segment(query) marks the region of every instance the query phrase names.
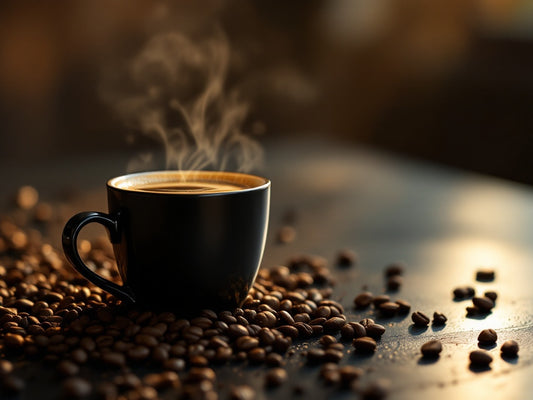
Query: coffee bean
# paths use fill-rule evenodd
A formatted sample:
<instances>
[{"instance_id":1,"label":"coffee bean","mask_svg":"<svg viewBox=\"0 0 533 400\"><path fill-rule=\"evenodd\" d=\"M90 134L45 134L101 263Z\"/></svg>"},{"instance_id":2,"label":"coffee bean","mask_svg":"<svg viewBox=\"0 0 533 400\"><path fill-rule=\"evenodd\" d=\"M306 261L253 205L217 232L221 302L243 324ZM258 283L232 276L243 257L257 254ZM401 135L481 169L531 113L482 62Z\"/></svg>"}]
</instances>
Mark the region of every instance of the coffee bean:
<instances>
[{"instance_id":1,"label":"coffee bean","mask_svg":"<svg viewBox=\"0 0 533 400\"><path fill-rule=\"evenodd\" d=\"M372 325L376 323L375 322L373 319L369 318L365 318L359 322L362 326L366 328L368 325Z\"/></svg>"},{"instance_id":2,"label":"coffee bean","mask_svg":"<svg viewBox=\"0 0 533 400\"><path fill-rule=\"evenodd\" d=\"M375 351L377 346L376 342L373 338L369 337L360 337L362 338L357 338L353 340L352 344L357 352L364 353L371 353Z\"/></svg>"},{"instance_id":3,"label":"coffee bean","mask_svg":"<svg viewBox=\"0 0 533 400\"><path fill-rule=\"evenodd\" d=\"M390 277L394 276L403 275L405 269L405 265L403 263L399 262L395 262L387 266L384 271L385 277Z\"/></svg>"},{"instance_id":4,"label":"coffee bean","mask_svg":"<svg viewBox=\"0 0 533 400\"><path fill-rule=\"evenodd\" d=\"M353 337L356 338L360 337L367 336L366 332L366 328L361 324L356 322L350 322L349 325L351 325L353 329L354 335Z\"/></svg>"},{"instance_id":5,"label":"coffee bean","mask_svg":"<svg viewBox=\"0 0 533 400\"><path fill-rule=\"evenodd\" d=\"M290 337L294 339L298 337L299 333L299 331L295 326L287 325L283 325L276 328L277 330L285 335Z\"/></svg>"},{"instance_id":6,"label":"coffee bean","mask_svg":"<svg viewBox=\"0 0 533 400\"><path fill-rule=\"evenodd\" d=\"M485 282L492 281L495 279L495 271L492 269L487 268L483 268L476 271L476 280Z\"/></svg>"},{"instance_id":7,"label":"coffee bean","mask_svg":"<svg viewBox=\"0 0 533 400\"><path fill-rule=\"evenodd\" d=\"M378 307L382 304L390 301L390 297L387 295L378 295L373 298L372 302L375 308L380 308Z\"/></svg>"},{"instance_id":8,"label":"coffee bean","mask_svg":"<svg viewBox=\"0 0 533 400\"><path fill-rule=\"evenodd\" d=\"M228 328L228 332L229 336L235 338L248 335L248 331L245 326L238 324L230 324Z\"/></svg>"},{"instance_id":9,"label":"coffee bean","mask_svg":"<svg viewBox=\"0 0 533 400\"><path fill-rule=\"evenodd\" d=\"M266 374L265 378L265 382L266 386L271 387L276 387L282 385L287 379L287 374L285 370L281 368L274 368L270 370Z\"/></svg>"},{"instance_id":10,"label":"coffee bean","mask_svg":"<svg viewBox=\"0 0 533 400\"><path fill-rule=\"evenodd\" d=\"M487 351L483 350L475 350L471 352L470 353L469 358L471 362L473 365L482 366L487 366L491 363L493 359L491 355Z\"/></svg>"},{"instance_id":11,"label":"coffee bean","mask_svg":"<svg viewBox=\"0 0 533 400\"><path fill-rule=\"evenodd\" d=\"M447 321L447 317L443 314L439 312L434 312L433 317L433 325L438 326L444 325Z\"/></svg>"},{"instance_id":12,"label":"coffee bean","mask_svg":"<svg viewBox=\"0 0 533 400\"><path fill-rule=\"evenodd\" d=\"M327 319L331 314L331 308L328 306L322 306L318 307L314 314L315 318L322 318L322 317Z\"/></svg>"},{"instance_id":13,"label":"coffee bean","mask_svg":"<svg viewBox=\"0 0 533 400\"><path fill-rule=\"evenodd\" d=\"M333 317L325 321L324 325L324 330L330 332L335 332L340 330L345 323L345 319L338 317Z\"/></svg>"},{"instance_id":14,"label":"coffee bean","mask_svg":"<svg viewBox=\"0 0 533 400\"><path fill-rule=\"evenodd\" d=\"M153 373L146 375L143 379L143 383L154 388L159 390L165 388L176 388L181 386L181 383L178 374L172 371L166 371L161 373Z\"/></svg>"},{"instance_id":15,"label":"coffee bean","mask_svg":"<svg viewBox=\"0 0 533 400\"><path fill-rule=\"evenodd\" d=\"M371 324L366 326L365 331L366 329L366 335L375 339L379 339L385 332L386 331L385 327L379 324Z\"/></svg>"},{"instance_id":16,"label":"coffee bean","mask_svg":"<svg viewBox=\"0 0 533 400\"><path fill-rule=\"evenodd\" d=\"M424 314L422 312L416 311L411 316L411 318L415 326L417 326L424 327L428 325L430 321L429 317L428 317Z\"/></svg>"},{"instance_id":17,"label":"coffee bean","mask_svg":"<svg viewBox=\"0 0 533 400\"><path fill-rule=\"evenodd\" d=\"M374 297L372 293L370 292L362 292L355 297L354 302L356 308L361 309L367 308L372 302Z\"/></svg>"},{"instance_id":18,"label":"coffee bean","mask_svg":"<svg viewBox=\"0 0 533 400\"><path fill-rule=\"evenodd\" d=\"M340 379L343 386L348 387L363 374L363 370L357 367L349 365L339 367L338 371L340 375Z\"/></svg>"},{"instance_id":19,"label":"coffee bean","mask_svg":"<svg viewBox=\"0 0 533 400\"><path fill-rule=\"evenodd\" d=\"M23 347L24 343L24 337L18 334L8 333L4 336L4 345L7 349L12 350L19 350Z\"/></svg>"},{"instance_id":20,"label":"coffee bean","mask_svg":"<svg viewBox=\"0 0 533 400\"><path fill-rule=\"evenodd\" d=\"M473 297L475 294L475 289L471 287L467 286L468 287L459 287L455 289L454 289L453 293L455 299L459 299L460 300Z\"/></svg>"},{"instance_id":21,"label":"coffee bean","mask_svg":"<svg viewBox=\"0 0 533 400\"><path fill-rule=\"evenodd\" d=\"M343 353L342 350L340 350L329 347L325 350L324 359L324 361L337 363L341 361L343 357Z\"/></svg>"},{"instance_id":22,"label":"coffee bean","mask_svg":"<svg viewBox=\"0 0 533 400\"><path fill-rule=\"evenodd\" d=\"M392 291L396 291L400 288L403 283L403 279L400 275L395 275L388 278L386 284L387 290Z\"/></svg>"},{"instance_id":23,"label":"coffee bean","mask_svg":"<svg viewBox=\"0 0 533 400\"><path fill-rule=\"evenodd\" d=\"M379 306L379 310L382 315L386 317L393 317L398 311L400 307L397 303L388 301L390 302L385 302L380 304Z\"/></svg>"},{"instance_id":24,"label":"coffee bean","mask_svg":"<svg viewBox=\"0 0 533 400\"><path fill-rule=\"evenodd\" d=\"M256 394L254 390L249 386L245 385L240 385L231 389L229 396L231 400L253 400L256 398Z\"/></svg>"},{"instance_id":25,"label":"coffee bean","mask_svg":"<svg viewBox=\"0 0 533 400\"><path fill-rule=\"evenodd\" d=\"M329 335L324 335L319 339L319 343L324 347L328 347L330 345L334 343L337 343L337 339L333 336Z\"/></svg>"},{"instance_id":26,"label":"coffee bean","mask_svg":"<svg viewBox=\"0 0 533 400\"><path fill-rule=\"evenodd\" d=\"M244 351L248 351L258 346L259 344L259 340L255 338L253 338L249 336L240 336L236 341L236 349Z\"/></svg>"},{"instance_id":27,"label":"coffee bean","mask_svg":"<svg viewBox=\"0 0 533 400\"><path fill-rule=\"evenodd\" d=\"M481 345L490 345L496 343L497 339L497 334L495 330L493 329L485 329L480 332L480 333L478 337L478 340Z\"/></svg>"},{"instance_id":28,"label":"coffee bean","mask_svg":"<svg viewBox=\"0 0 533 400\"><path fill-rule=\"evenodd\" d=\"M311 320L311 318L309 314L303 313L299 313L301 314L296 314L294 317L294 321L297 322L306 323L306 324L310 322Z\"/></svg>"},{"instance_id":29,"label":"coffee bean","mask_svg":"<svg viewBox=\"0 0 533 400\"><path fill-rule=\"evenodd\" d=\"M97 398L103 400L114 400L118 398L118 391L116 386L109 382L105 382L100 384L99 384L97 388L96 389Z\"/></svg>"},{"instance_id":30,"label":"coffee bean","mask_svg":"<svg viewBox=\"0 0 533 400\"><path fill-rule=\"evenodd\" d=\"M294 326L295 327L296 327L299 333L299 337L302 338L308 338L312 336L313 334L313 328L309 325L305 323L301 322L296 322Z\"/></svg>"},{"instance_id":31,"label":"coffee bean","mask_svg":"<svg viewBox=\"0 0 533 400\"><path fill-rule=\"evenodd\" d=\"M342 267L346 267L354 265L357 261L357 257L356 253L352 250L346 249L340 251L337 255L337 262L336 260L337 265L341 266Z\"/></svg>"},{"instance_id":32,"label":"coffee bean","mask_svg":"<svg viewBox=\"0 0 533 400\"><path fill-rule=\"evenodd\" d=\"M484 297L491 299L494 303L495 302L498 296L496 292L494 291L487 291L484 293Z\"/></svg>"},{"instance_id":33,"label":"coffee bean","mask_svg":"<svg viewBox=\"0 0 533 400\"><path fill-rule=\"evenodd\" d=\"M87 396L91 393L92 389L91 384L86 380L82 378L76 377L72 377L64 381L62 386L63 388L63 392L66 397L73 398L82 398Z\"/></svg>"},{"instance_id":34,"label":"coffee bean","mask_svg":"<svg viewBox=\"0 0 533 400\"><path fill-rule=\"evenodd\" d=\"M273 367L279 367L283 365L283 358L280 354L276 353L270 353L265 357L265 362L268 366Z\"/></svg>"},{"instance_id":35,"label":"coffee bean","mask_svg":"<svg viewBox=\"0 0 533 400\"><path fill-rule=\"evenodd\" d=\"M354 330L353 326L349 324L345 324L341 329L341 338L344 340L352 340L354 337Z\"/></svg>"},{"instance_id":36,"label":"coffee bean","mask_svg":"<svg viewBox=\"0 0 533 400\"><path fill-rule=\"evenodd\" d=\"M150 350L148 347L144 346L135 346L128 350L127 353L128 358L135 361L138 361L146 359L150 354Z\"/></svg>"},{"instance_id":37,"label":"coffee bean","mask_svg":"<svg viewBox=\"0 0 533 400\"><path fill-rule=\"evenodd\" d=\"M286 310L281 310L279 313L280 319L284 321L286 324L290 325L294 325L295 321L289 312L285 311Z\"/></svg>"},{"instance_id":38,"label":"coffee bean","mask_svg":"<svg viewBox=\"0 0 533 400\"><path fill-rule=\"evenodd\" d=\"M323 362L325 357L326 351L322 349L318 348L311 348L307 353L307 359L309 363L318 363Z\"/></svg>"},{"instance_id":39,"label":"coffee bean","mask_svg":"<svg viewBox=\"0 0 533 400\"><path fill-rule=\"evenodd\" d=\"M176 372L180 372L184 370L185 368L185 362L183 359L177 358L170 358L163 363L163 368L169 370L175 371Z\"/></svg>"},{"instance_id":40,"label":"coffee bean","mask_svg":"<svg viewBox=\"0 0 533 400\"><path fill-rule=\"evenodd\" d=\"M80 369L78 365L73 362L67 360L63 360L58 364L57 369L57 370L61 375L66 376L73 376L78 374Z\"/></svg>"},{"instance_id":41,"label":"coffee bean","mask_svg":"<svg viewBox=\"0 0 533 400\"><path fill-rule=\"evenodd\" d=\"M421 351L424 357L429 358L434 358L438 357L442 350L442 345L440 341L438 340L430 340L422 345L421 347Z\"/></svg>"},{"instance_id":42,"label":"coffee bean","mask_svg":"<svg viewBox=\"0 0 533 400\"><path fill-rule=\"evenodd\" d=\"M484 297L474 297L472 300L474 305L481 311L484 312L490 312L490 310L494 307L494 303L490 298Z\"/></svg>"},{"instance_id":43,"label":"coffee bean","mask_svg":"<svg viewBox=\"0 0 533 400\"><path fill-rule=\"evenodd\" d=\"M13 364L9 361L10 360L0 359L0 377L8 375L13 371Z\"/></svg>"},{"instance_id":44,"label":"coffee bean","mask_svg":"<svg viewBox=\"0 0 533 400\"><path fill-rule=\"evenodd\" d=\"M481 313L481 311L478 307L474 306L468 306L466 307L467 315L475 315Z\"/></svg>"},{"instance_id":45,"label":"coffee bean","mask_svg":"<svg viewBox=\"0 0 533 400\"><path fill-rule=\"evenodd\" d=\"M502 356L511 358L516 357L517 357L519 349L519 347L518 343L514 340L507 340L502 344L501 349Z\"/></svg>"},{"instance_id":46,"label":"coffee bean","mask_svg":"<svg viewBox=\"0 0 533 400\"><path fill-rule=\"evenodd\" d=\"M119 353L115 352L108 352L103 354L102 354L101 358L104 363L111 366L117 367L121 367L125 365L126 364L126 360L124 354Z\"/></svg>"},{"instance_id":47,"label":"coffee bean","mask_svg":"<svg viewBox=\"0 0 533 400\"><path fill-rule=\"evenodd\" d=\"M401 315L405 315L409 313L411 308L411 304L406 301L400 299L395 301L398 306L397 314Z\"/></svg>"},{"instance_id":48,"label":"coffee bean","mask_svg":"<svg viewBox=\"0 0 533 400\"><path fill-rule=\"evenodd\" d=\"M363 400L383 400L388 396L390 384L388 380L382 379L377 380L370 383L362 390L361 394Z\"/></svg>"}]
</instances>

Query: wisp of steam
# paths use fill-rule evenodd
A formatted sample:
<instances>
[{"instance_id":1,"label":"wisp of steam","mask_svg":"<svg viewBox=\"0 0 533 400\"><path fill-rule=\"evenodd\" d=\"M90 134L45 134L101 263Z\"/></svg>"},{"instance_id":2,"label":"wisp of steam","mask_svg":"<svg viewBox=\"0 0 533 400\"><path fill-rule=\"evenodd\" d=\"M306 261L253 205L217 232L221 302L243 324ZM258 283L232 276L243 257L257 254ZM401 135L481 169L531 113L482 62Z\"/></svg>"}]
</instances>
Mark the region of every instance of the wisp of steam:
<instances>
[{"instance_id":1,"label":"wisp of steam","mask_svg":"<svg viewBox=\"0 0 533 400\"><path fill-rule=\"evenodd\" d=\"M112 90L109 84L102 86L101 93L104 100L131 129L160 143L164 149L167 169L190 170L212 169L219 170L231 169L246 172L258 167L262 161L262 149L257 140L240 130L248 112L248 105L240 99L237 91L226 91L225 84L229 64L230 50L227 39L221 33L194 43L182 33L170 32L152 37L135 57L127 63L123 71L115 71ZM129 173L153 167L152 153L146 153L133 160L128 167Z\"/></svg>"}]
</instances>

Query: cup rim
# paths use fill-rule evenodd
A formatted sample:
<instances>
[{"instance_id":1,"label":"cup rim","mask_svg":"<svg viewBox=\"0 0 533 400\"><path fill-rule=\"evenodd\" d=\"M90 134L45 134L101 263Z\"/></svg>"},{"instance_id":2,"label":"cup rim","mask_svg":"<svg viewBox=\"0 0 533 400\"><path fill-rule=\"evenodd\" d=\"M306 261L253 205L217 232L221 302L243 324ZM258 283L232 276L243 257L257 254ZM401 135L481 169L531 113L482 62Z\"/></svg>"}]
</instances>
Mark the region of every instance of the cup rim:
<instances>
[{"instance_id":1,"label":"cup rim","mask_svg":"<svg viewBox=\"0 0 533 400\"><path fill-rule=\"evenodd\" d=\"M239 172L227 171L181 170L155 170L153 171L146 171L121 175L108 180L106 184L108 188L124 192L148 195L177 196L200 197L218 196L260 190L269 187L272 182L268 179L257 175ZM176 174L187 175L200 175L209 178L229 176L235 179L228 182L257 182L253 186L241 188L234 190L229 190L209 193L185 192L176 193L145 190L136 190L123 185L121 188L120 184L129 180L134 180L138 181L147 176L158 176L161 178L168 178L169 175L175 176Z\"/></svg>"}]
</instances>

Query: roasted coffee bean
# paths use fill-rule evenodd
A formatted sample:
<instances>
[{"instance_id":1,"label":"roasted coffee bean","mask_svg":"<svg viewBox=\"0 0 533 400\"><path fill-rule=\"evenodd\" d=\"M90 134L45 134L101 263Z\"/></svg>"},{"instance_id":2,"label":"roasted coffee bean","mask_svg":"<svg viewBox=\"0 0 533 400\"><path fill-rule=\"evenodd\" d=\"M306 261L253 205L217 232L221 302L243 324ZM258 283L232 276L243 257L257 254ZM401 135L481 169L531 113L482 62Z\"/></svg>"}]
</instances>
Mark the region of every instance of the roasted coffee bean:
<instances>
[{"instance_id":1,"label":"roasted coffee bean","mask_svg":"<svg viewBox=\"0 0 533 400\"><path fill-rule=\"evenodd\" d=\"M287 338L279 337L277 338L276 338L272 346L274 351L281 353L285 353L288 350L292 343L292 341L291 337L285 337Z\"/></svg>"},{"instance_id":2,"label":"roasted coffee bean","mask_svg":"<svg viewBox=\"0 0 533 400\"><path fill-rule=\"evenodd\" d=\"M228 333L230 337L235 338L248 335L248 331L245 326L238 324L230 324L228 330L227 334Z\"/></svg>"},{"instance_id":3,"label":"roasted coffee bean","mask_svg":"<svg viewBox=\"0 0 533 400\"><path fill-rule=\"evenodd\" d=\"M355 297L354 302L355 307L359 309L363 309L368 307L372 302L374 297L372 293L370 292L362 292Z\"/></svg>"},{"instance_id":4,"label":"roasted coffee bean","mask_svg":"<svg viewBox=\"0 0 533 400\"><path fill-rule=\"evenodd\" d=\"M342 267L346 267L354 265L357 261L357 254L352 250L346 249L342 249L337 255L337 259L336 261L337 265L338 265Z\"/></svg>"},{"instance_id":5,"label":"roasted coffee bean","mask_svg":"<svg viewBox=\"0 0 533 400\"><path fill-rule=\"evenodd\" d=\"M257 335L262 345L272 345L275 339L275 337L271 330L267 328L262 328L258 333Z\"/></svg>"},{"instance_id":6,"label":"roasted coffee bean","mask_svg":"<svg viewBox=\"0 0 533 400\"><path fill-rule=\"evenodd\" d=\"M411 316L412 322L413 320L414 325L422 327L424 327L428 325L430 321L429 317L428 317L424 314L422 312L416 311Z\"/></svg>"},{"instance_id":7,"label":"roasted coffee bean","mask_svg":"<svg viewBox=\"0 0 533 400\"><path fill-rule=\"evenodd\" d=\"M240 386L233 387L230 392L229 397L232 400L253 400L256 398L256 394L254 390L249 386L245 385L238 385Z\"/></svg>"},{"instance_id":8,"label":"roasted coffee bean","mask_svg":"<svg viewBox=\"0 0 533 400\"><path fill-rule=\"evenodd\" d=\"M352 340L354 337L354 330L353 326L349 324L345 324L341 329L341 338L344 340Z\"/></svg>"},{"instance_id":9,"label":"roasted coffee bean","mask_svg":"<svg viewBox=\"0 0 533 400\"><path fill-rule=\"evenodd\" d=\"M200 382L205 380L213 382L216 380L216 376L215 372L211 368L193 367L190 371L187 380L193 382Z\"/></svg>"},{"instance_id":10,"label":"roasted coffee bean","mask_svg":"<svg viewBox=\"0 0 533 400\"><path fill-rule=\"evenodd\" d=\"M87 396L92 392L92 387L90 383L86 380L82 378L76 377L72 377L64 381L62 386L63 390L64 396L70 398L82 398Z\"/></svg>"},{"instance_id":11,"label":"roasted coffee bean","mask_svg":"<svg viewBox=\"0 0 533 400\"><path fill-rule=\"evenodd\" d=\"M236 340L235 344L237 349L240 350L244 351L248 351L258 346L259 344L259 340L255 338L253 338L249 336L241 336Z\"/></svg>"},{"instance_id":12,"label":"roasted coffee bean","mask_svg":"<svg viewBox=\"0 0 533 400\"><path fill-rule=\"evenodd\" d=\"M345 319L338 317L333 317L326 320L326 321L323 326L324 326L324 330L328 332L336 332L340 330L345 324L346 323Z\"/></svg>"},{"instance_id":13,"label":"roasted coffee bean","mask_svg":"<svg viewBox=\"0 0 533 400\"><path fill-rule=\"evenodd\" d=\"M325 350L318 348L311 348L307 353L307 359L309 363L320 363L324 361L326 352Z\"/></svg>"},{"instance_id":14,"label":"roasted coffee bean","mask_svg":"<svg viewBox=\"0 0 533 400\"><path fill-rule=\"evenodd\" d=\"M13 371L13 364L9 361L10 360L0 359L0 377L8 375Z\"/></svg>"},{"instance_id":15,"label":"roasted coffee bean","mask_svg":"<svg viewBox=\"0 0 533 400\"><path fill-rule=\"evenodd\" d=\"M97 388L96 389L96 394L98 399L105 400L114 400L118 398L118 391L116 386L109 382L106 382L99 384Z\"/></svg>"},{"instance_id":16,"label":"roasted coffee bean","mask_svg":"<svg viewBox=\"0 0 533 400\"><path fill-rule=\"evenodd\" d=\"M101 355L101 358L104 363L111 366L118 367L122 367L126 364L126 360L124 354L119 353L115 352L106 352Z\"/></svg>"},{"instance_id":17,"label":"roasted coffee bean","mask_svg":"<svg viewBox=\"0 0 533 400\"><path fill-rule=\"evenodd\" d=\"M311 320L310 315L305 313L299 313L301 314L296 314L294 317L294 321L308 324Z\"/></svg>"},{"instance_id":18,"label":"roasted coffee bean","mask_svg":"<svg viewBox=\"0 0 533 400\"><path fill-rule=\"evenodd\" d=\"M163 363L169 358L169 353L167 349L161 346L157 346L159 347L155 347L152 351L152 359L157 362L162 364Z\"/></svg>"},{"instance_id":19,"label":"roasted coffee bean","mask_svg":"<svg viewBox=\"0 0 533 400\"><path fill-rule=\"evenodd\" d=\"M442 345L440 341L438 340L430 340L422 345L421 347L421 351L424 357L429 358L434 358L438 357L442 350Z\"/></svg>"},{"instance_id":20,"label":"roasted coffee bean","mask_svg":"<svg viewBox=\"0 0 533 400\"><path fill-rule=\"evenodd\" d=\"M297 322L293 325L298 330L300 339L301 338L308 338L312 336L313 334L313 328L309 325L305 323L301 322Z\"/></svg>"},{"instance_id":21,"label":"roasted coffee bean","mask_svg":"<svg viewBox=\"0 0 533 400\"><path fill-rule=\"evenodd\" d=\"M389 302L390 300L390 296L386 295L378 295L373 298L372 303L373 304L375 308L379 308L380 305L386 302Z\"/></svg>"},{"instance_id":22,"label":"roasted coffee bean","mask_svg":"<svg viewBox=\"0 0 533 400\"><path fill-rule=\"evenodd\" d=\"M371 353L375 351L377 346L376 342L373 338L369 337L360 337L362 338L357 338L353 340L352 344L357 352L364 353Z\"/></svg>"},{"instance_id":23,"label":"roasted coffee bean","mask_svg":"<svg viewBox=\"0 0 533 400\"><path fill-rule=\"evenodd\" d=\"M328 347L330 345L334 343L337 343L337 339L333 336L329 335L324 335L319 339L319 343L324 347Z\"/></svg>"},{"instance_id":24,"label":"roasted coffee bean","mask_svg":"<svg viewBox=\"0 0 533 400\"><path fill-rule=\"evenodd\" d=\"M250 362L255 363L262 363L265 359L266 355L266 351L262 348L261 347L257 347L252 349L248 352L248 358Z\"/></svg>"},{"instance_id":25,"label":"roasted coffee bean","mask_svg":"<svg viewBox=\"0 0 533 400\"><path fill-rule=\"evenodd\" d=\"M231 348L227 347L219 347L216 351L214 359L215 362L222 363L229 361L233 355L233 351Z\"/></svg>"},{"instance_id":26,"label":"roasted coffee bean","mask_svg":"<svg viewBox=\"0 0 533 400\"><path fill-rule=\"evenodd\" d=\"M434 312L433 317L433 325L438 326L440 326L446 324L447 320L447 317L443 314L439 312Z\"/></svg>"},{"instance_id":27,"label":"roasted coffee bean","mask_svg":"<svg viewBox=\"0 0 533 400\"><path fill-rule=\"evenodd\" d=\"M403 279L400 275L395 275L388 278L386 284L387 290L392 291L396 291L400 288L403 283Z\"/></svg>"},{"instance_id":28,"label":"roasted coffee bean","mask_svg":"<svg viewBox=\"0 0 533 400\"><path fill-rule=\"evenodd\" d=\"M454 298L456 299L460 299L458 300L469 298L474 296L475 294L475 289L471 287L467 286L468 287L459 287L453 290Z\"/></svg>"},{"instance_id":29,"label":"roasted coffee bean","mask_svg":"<svg viewBox=\"0 0 533 400\"><path fill-rule=\"evenodd\" d=\"M78 365L71 361L66 360L62 360L57 366L57 370L61 375L66 376L73 376L78 374L80 369Z\"/></svg>"},{"instance_id":30,"label":"roasted coffee bean","mask_svg":"<svg viewBox=\"0 0 533 400\"><path fill-rule=\"evenodd\" d=\"M468 315L475 315L481 313L481 311L478 307L474 306L467 306L466 309Z\"/></svg>"},{"instance_id":31,"label":"roasted coffee bean","mask_svg":"<svg viewBox=\"0 0 533 400\"><path fill-rule=\"evenodd\" d=\"M379 310L382 315L386 317L393 317L398 311L400 307L397 303L388 301L390 302L385 302L379 305Z\"/></svg>"},{"instance_id":32,"label":"roasted coffee bean","mask_svg":"<svg viewBox=\"0 0 533 400\"><path fill-rule=\"evenodd\" d=\"M271 387L276 387L282 385L287 379L287 372L282 368L274 368L270 370L266 374L265 378L265 382L266 386Z\"/></svg>"},{"instance_id":33,"label":"roasted coffee bean","mask_svg":"<svg viewBox=\"0 0 533 400\"><path fill-rule=\"evenodd\" d=\"M283 358L280 354L276 353L268 353L270 354L266 355L265 362L268 366L273 367L279 367L283 365L284 364L283 359Z\"/></svg>"},{"instance_id":34,"label":"roasted coffee bean","mask_svg":"<svg viewBox=\"0 0 533 400\"><path fill-rule=\"evenodd\" d=\"M340 375L340 379L343 386L348 387L363 374L363 370L357 367L349 365L346 365L339 368L338 371Z\"/></svg>"},{"instance_id":35,"label":"roasted coffee bean","mask_svg":"<svg viewBox=\"0 0 533 400\"><path fill-rule=\"evenodd\" d=\"M133 389L140 386L141 382L140 378L136 375L132 373L127 373L125 374L120 375L116 376L113 380L113 383L120 388L125 389Z\"/></svg>"},{"instance_id":36,"label":"roasted coffee bean","mask_svg":"<svg viewBox=\"0 0 533 400\"><path fill-rule=\"evenodd\" d=\"M481 345L490 345L496 343L497 339L497 334L495 330L493 329L485 329L480 332L480 333L478 337L478 340Z\"/></svg>"},{"instance_id":37,"label":"roasted coffee bean","mask_svg":"<svg viewBox=\"0 0 533 400\"><path fill-rule=\"evenodd\" d=\"M498 296L496 292L494 291L487 291L484 293L484 297L491 299L494 303L495 302Z\"/></svg>"},{"instance_id":38,"label":"roasted coffee bean","mask_svg":"<svg viewBox=\"0 0 533 400\"><path fill-rule=\"evenodd\" d=\"M340 373L338 369L332 370L334 369L329 369L320 374L322 375L321 376L324 381L326 385L331 385L329 386L335 385L339 383L341 378Z\"/></svg>"},{"instance_id":39,"label":"roasted coffee bean","mask_svg":"<svg viewBox=\"0 0 533 400\"><path fill-rule=\"evenodd\" d=\"M340 350L329 347L325 350L324 359L327 362L331 362L338 363L343 357L343 352Z\"/></svg>"},{"instance_id":40,"label":"roasted coffee bean","mask_svg":"<svg viewBox=\"0 0 533 400\"><path fill-rule=\"evenodd\" d=\"M325 318L327 319L331 314L331 310L329 306L322 306L318 307L314 314L314 317L317 318Z\"/></svg>"},{"instance_id":41,"label":"roasted coffee bean","mask_svg":"<svg viewBox=\"0 0 533 400\"><path fill-rule=\"evenodd\" d=\"M365 318L359 322L362 326L366 328L369 325L375 324L375 321L373 319L369 318Z\"/></svg>"},{"instance_id":42,"label":"roasted coffee bean","mask_svg":"<svg viewBox=\"0 0 533 400\"><path fill-rule=\"evenodd\" d=\"M327 319L323 317L319 317L314 319L309 322L310 325L323 325L326 321Z\"/></svg>"},{"instance_id":43,"label":"roasted coffee bean","mask_svg":"<svg viewBox=\"0 0 533 400\"><path fill-rule=\"evenodd\" d=\"M490 298L484 297L474 297L472 300L474 305L481 311L484 312L490 312L490 310L494 307L494 303Z\"/></svg>"},{"instance_id":44,"label":"roasted coffee bean","mask_svg":"<svg viewBox=\"0 0 533 400\"><path fill-rule=\"evenodd\" d=\"M366 332L366 335L375 339L379 339L385 332L386 331L385 327L379 324L370 324L365 328Z\"/></svg>"},{"instance_id":45,"label":"roasted coffee bean","mask_svg":"<svg viewBox=\"0 0 533 400\"><path fill-rule=\"evenodd\" d=\"M388 396L390 384L388 380L382 379L378 379L378 380L371 382L361 391L361 395L363 400L383 400Z\"/></svg>"},{"instance_id":46,"label":"roasted coffee bean","mask_svg":"<svg viewBox=\"0 0 533 400\"><path fill-rule=\"evenodd\" d=\"M363 337L363 336L367 336L366 332L366 328L361 324L357 322L350 322L349 325L351 325L353 329L354 334L354 338Z\"/></svg>"},{"instance_id":47,"label":"roasted coffee bean","mask_svg":"<svg viewBox=\"0 0 533 400\"><path fill-rule=\"evenodd\" d=\"M296 230L291 226L287 225L281 227L278 232L277 237L279 243L286 244L292 243L295 240L296 236Z\"/></svg>"},{"instance_id":48,"label":"roasted coffee bean","mask_svg":"<svg viewBox=\"0 0 533 400\"><path fill-rule=\"evenodd\" d=\"M487 268L483 268L476 271L476 280L485 282L492 281L495 279L495 271L492 269Z\"/></svg>"},{"instance_id":49,"label":"roasted coffee bean","mask_svg":"<svg viewBox=\"0 0 533 400\"><path fill-rule=\"evenodd\" d=\"M295 321L290 313L284 310L283 310L279 312L280 319L289 325L294 325Z\"/></svg>"},{"instance_id":50,"label":"roasted coffee bean","mask_svg":"<svg viewBox=\"0 0 533 400\"><path fill-rule=\"evenodd\" d=\"M172 371L166 371L161 373L153 373L146 375L143 379L143 383L154 388L159 390L165 388L173 388L180 387L181 383L178 374Z\"/></svg>"},{"instance_id":51,"label":"roasted coffee bean","mask_svg":"<svg viewBox=\"0 0 533 400\"><path fill-rule=\"evenodd\" d=\"M394 262L396 263L392 263L385 268L384 273L385 277L390 277L394 276L403 275L405 269L405 265L403 263L399 262Z\"/></svg>"},{"instance_id":52,"label":"roasted coffee bean","mask_svg":"<svg viewBox=\"0 0 533 400\"><path fill-rule=\"evenodd\" d=\"M491 363L493 359L491 355L487 351L483 350L475 350L471 352L470 353L469 358L471 362L473 365L482 366L487 366Z\"/></svg>"},{"instance_id":53,"label":"roasted coffee bean","mask_svg":"<svg viewBox=\"0 0 533 400\"><path fill-rule=\"evenodd\" d=\"M18 334L8 333L4 335L4 345L7 349L12 350L21 350L24 344L24 337Z\"/></svg>"},{"instance_id":54,"label":"roasted coffee bean","mask_svg":"<svg viewBox=\"0 0 533 400\"><path fill-rule=\"evenodd\" d=\"M185 362L183 359L177 358L170 358L163 363L163 368L167 370L171 370L176 372L180 372L184 370L185 368Z\"/></svg>"},{"instance_id":55,"label":"roasted coffee bean","mask_svg":"<svg viewBox=\"0 0 533 400\"><path fill-rule=\"evenodd\" d=\"M397 311L398 314L401 315L405 315L409 313L411 308L411 305L407 301L399 299L395 301L397 305L398 304L399 307Z\"/></svg>"},{"instance_id":56,"label":"roasted coffee bean","mask_svg":"<svg viewBox=\"0 0 533 400\"><path fill-rule=\"evenodd\" d=\"M518 343L514 340L507 340L502 344L501 349L502 356L511 358L513 357L517 357L519 349L519 347Z\"/></svg>"}]
</instances>

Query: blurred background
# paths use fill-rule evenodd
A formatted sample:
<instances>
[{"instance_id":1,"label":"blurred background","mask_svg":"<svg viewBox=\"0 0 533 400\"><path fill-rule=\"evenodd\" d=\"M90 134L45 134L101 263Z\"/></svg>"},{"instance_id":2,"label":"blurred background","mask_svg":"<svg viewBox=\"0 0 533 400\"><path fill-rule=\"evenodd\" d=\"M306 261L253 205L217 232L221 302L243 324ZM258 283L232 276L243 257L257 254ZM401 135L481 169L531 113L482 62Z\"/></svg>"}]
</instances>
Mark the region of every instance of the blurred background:
<instances>
[{"instance_id":1,"label":"blurred background","mask_svg":"<svg viewBox=\"0 0 533 400\"><path fill-rule=\"evenodd\" d=\"M10 163L38 162L125 150L133 152L159 144L135 134L137 127L127 123L115 105L124 98L124 79L131 71L131 63L153 36L171 31L185 35L193 45L215 35L224 39L229 53L224 89L237 94L248 105L242 128L260 142L289 137L303 141L313 136L383 149L392 152L533 184L533 2L524 0L392 0L190 1L115 0L111 1L2 1L0 10L0 160ZM178 86L188 93L194 91L194 76L184 74Z\"/></svg>"}]
</instances>

